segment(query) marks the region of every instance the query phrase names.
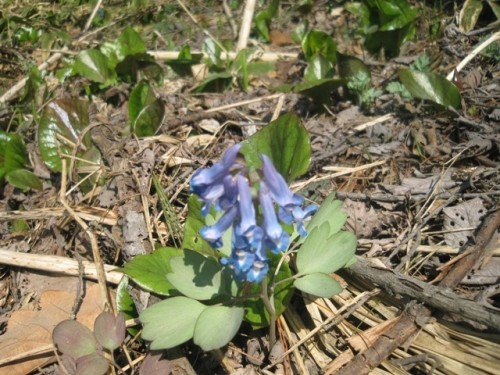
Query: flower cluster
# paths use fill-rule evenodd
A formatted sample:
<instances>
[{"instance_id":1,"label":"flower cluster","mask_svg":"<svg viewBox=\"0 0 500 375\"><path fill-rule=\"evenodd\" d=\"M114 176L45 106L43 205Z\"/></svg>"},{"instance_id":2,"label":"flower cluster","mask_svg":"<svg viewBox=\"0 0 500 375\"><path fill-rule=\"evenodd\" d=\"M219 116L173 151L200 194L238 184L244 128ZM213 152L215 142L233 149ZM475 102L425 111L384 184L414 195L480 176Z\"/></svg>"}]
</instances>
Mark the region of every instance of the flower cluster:
<instances>
[{"instance_id":1,"label":"flower cluster","mask_svg":"<svg viewBox=\"0 0 500 375\"><path fill-rule=\"evenodd\" d=\"M266 155L261 155L262 165L257 178L251 178L244 163L238 155L241 146L237 144L227 150L220 161L209 168L197 170L190 181L190 191L198 196L203 202L201 211L205 217L212 206L218 211L224 212L220 219L213 225L203 227L200 231L201 236L215 248L222 247L222 237L229 228L233 226L231 257L221 259L221 263L233 268L237 278L251 282L260 282L269 270L267 249L278 255L289 247L290 237L287 231L283 229L282 224L295 224L300 236L306 236L304 221L317 210L316 204L303 208L304 198L292 192L283 178ZM260 209L259 216L256 208L256 203Z\"/></svg>"}]
</instances>

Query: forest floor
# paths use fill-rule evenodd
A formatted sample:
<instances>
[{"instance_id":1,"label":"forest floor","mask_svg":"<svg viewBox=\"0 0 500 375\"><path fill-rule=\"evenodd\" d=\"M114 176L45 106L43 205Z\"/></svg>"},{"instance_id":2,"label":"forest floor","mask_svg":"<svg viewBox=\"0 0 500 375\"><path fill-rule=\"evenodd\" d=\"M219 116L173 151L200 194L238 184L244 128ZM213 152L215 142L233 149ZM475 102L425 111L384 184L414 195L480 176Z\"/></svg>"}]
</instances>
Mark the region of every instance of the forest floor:
<instances>
[{"instance_id":1,"label":"forest floor","mask_svg":"<svg viewBox=\"0 0 500 375\"><path fill-rule=\"evenodd\" d=\"M182 228L186 217L189 180L195 169L215 163L227 148L246 139L282 114L295 113L309 134L312 153L309 171L292 184L294 191L319 204L334 191L348 217L345 229L357 234L359 262L335 276L346 289L331 298L312 298L297 291L285 313L277 320L281 347L269 353L265 329L253 331L245 324L227 347L207 354L191 343L166 352L176 374L259 374L363 374L500 374L500 214L498 203L500 195L499 150L500 91L498 22L486 2L472 31L459 29L459 11L451 2L410 2L418 8L415 32L395 57L368 54L358 33L358 22L341 1L314 1L308 10L282 1L276 17L271 20L269 42L262 41L253 26L248 45L260 52L262 64L254 68L244 89L233 72L221 83L226 89L209 93L199 88L209 64L199 66L195 73L176 74L166 51L179 51L184 44L199 52L209 35L225 46L235 46L245 2L193 2L157 1L141 5L109 1L92 17L93 5L85 2L41 3L7 1L0 15L0 131L20 134L26 146L27 167L42 183L41 189L22 189L0 179L0 374L52 374L57 366L51 342L51 327L75 312L90 326L103 307L94 277L78 278L78 263L95 260L96 245L102 263L117 268L138 255L151 253L158 246L177 246L182 240ZM79 52L117 39L126 26L133 26L144 41L151 56L163 72L163 82L153 88L164 107L162 120L153 136L139 137L131 133L129 101L134 83L119 78L110 85L77 75L60 79L59 74ZM322 103L299 92L276 92L279 85L300 83L307 63L291 32L307 19L309 27L331 35L340 53L360 58L371 72L372 87L381 91L363 103L347 94L344 86L324 91ZM46 165L37 130L52 102L72 115L75 97L88 101L88 133L100 156L87 165L87 186L79 180L82 165L72 152L56 154L70 169L59 174ZM416 63L426 65L431 72L452 78L460 93L460 108L454 109L387 91L388 82L398 81L398 70ZM115 355L116 373L137 373L148 345L131 335ZM481 43L496 31L496 54L479 53L458 72L455 67ZM139 310L158 299L133 285L129 289ZM115 293L122 274L106 270L108 292ZM60 35L44 44L47 33ZM171 211L165 213L165 198Z\"/></svg>"}]
</instances>

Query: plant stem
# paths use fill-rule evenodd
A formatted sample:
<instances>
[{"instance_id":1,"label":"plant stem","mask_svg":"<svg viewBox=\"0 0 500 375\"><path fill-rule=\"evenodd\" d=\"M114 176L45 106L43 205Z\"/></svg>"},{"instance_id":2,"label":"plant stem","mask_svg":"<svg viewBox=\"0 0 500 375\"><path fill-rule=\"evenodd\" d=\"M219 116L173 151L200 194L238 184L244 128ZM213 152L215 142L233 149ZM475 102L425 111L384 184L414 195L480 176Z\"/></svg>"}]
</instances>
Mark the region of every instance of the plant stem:
<instances>
[{"instance_id":1,"label":"plant stem","mask_svg":"<svg viewBox=\"0 0 500 375\"><path fill-rule=\"evenodd\" d=\"M271 351L276 341L276 313L274 303L274 295L270 300L268 292L268 284L267 279L265 276L262 282L262 288L261 297L264 304L269 314L270 323L269 340L269 350Z\"/></svg>"}]
</instances>

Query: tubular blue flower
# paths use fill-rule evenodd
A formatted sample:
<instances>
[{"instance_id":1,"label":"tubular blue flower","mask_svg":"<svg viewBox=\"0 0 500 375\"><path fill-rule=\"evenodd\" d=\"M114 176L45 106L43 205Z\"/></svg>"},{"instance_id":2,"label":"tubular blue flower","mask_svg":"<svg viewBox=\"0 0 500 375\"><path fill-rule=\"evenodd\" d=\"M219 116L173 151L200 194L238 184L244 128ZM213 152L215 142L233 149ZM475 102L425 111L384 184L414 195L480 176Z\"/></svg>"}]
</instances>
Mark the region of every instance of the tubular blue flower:
<instances>
[{"instance_id":1,"label":"tubular blue flower","mask_svg":"<svg viewBox=\"0 0 500 375\"><path fill-rule=\"evenodd\" d=\"M210 243L213 248L219 248L223 245L222 241L222 237L226 231L233 223L238 213L238 209L237 206L233 206L227 211L224 214L214 225L210 226L205 226L201 228L199 232L203 239Z\"/></svg>"},{"instance_id":2,"label":"tubular blue flower","mask_svg":"<svg viewBox=\"0 0 500 375\"><path fill-rule=\"evenodd\" d=\"M275 168L270 159L265 155L261 155L261 159L263 163L262 170L264 175L265 181L269 189L271 195L273 199L279 206L284 207L294 206L299 205L303 203L303 198L298 195L294 194L290 189L284 178L279 173Z\"/></svg>"},{"instance_id":3,"label":"tubular blue flower","mask_svg":"<svg viewBox=\"0 0 500 375\"><path fill-rule=\"evenodd\" d=\"M238 188L234 177L230 175L226 175L223 180L223 185L224 193L220 197L216 203L216 207L215 207L217 211L221 210L227 210L231 207L237 203L238 195Z\"/></svg>"},{"instance_id":4,"label":"tubular blue flower","mask_svg":"<svg viewBox=\"0 0 500 375\"><path fill-rule=\"evenodd\" d=\"M317 205L312 204L303 209L301 207L297 206L293 208L292 213L293 219L296 224L298 232L303 239L307 234L307 232L304 226L303 222L317 211L318 207Z\"/></svg>"},{"instance_id":5,"label":"tubular blue flower","mask_svg":"<svg viewBox=\"0 0 500 375\"><path fill-rule=\"evenodd\" d=\"M258 225L257 227L255 209L252 199L250 187L246 178L239 173L236 178L239 195L239 204L240 222L235 226L235 234L245 237L248 244L251 250L255 250L262 243L263 231Z\"/></svg>"},{"instance_id":6,"label":"tubular blue flower","mask_svg":"<svg viewBox=\"0 0 500 375\"><path fill-rule=\"evenodd\" d=\"M265 262L259 261L257 261L253 263L252 267L246 274L246 280L250 282L254 282L257 283L261 282L264 277L265 277L269 270L269 265Z\"/></svg>"},{"instance_id":7,"label":"tubular blue flower","mask_svg":"<svg viewBox=\"0 0 500 375\"><path fill-rule=\"evenodd\" d=\"M205 200L208 192L215 185L223 185L222 179L227 175L228 175L232 168L235 167L235 161L241 145L237 144L228 149L224 154L220 162L216 163L211 167L197 170L193 175L190 182L190 192L199 196Z\"/></svg>"},{"instance_id":8,"label":"tubular blue flower","mask_svg":"<svg viewBox=\"0 0 500 375\"><path fill-rule=\"evenodd\" d=\"M276 216L275 208L270 196L269 191L264 181L261 181L259 191L259 200L262 208L263 216L263 228L266 234L266 243L275 254L286 250L289 244L289 236L279 223Z\"/></svg>"}]
</instances>

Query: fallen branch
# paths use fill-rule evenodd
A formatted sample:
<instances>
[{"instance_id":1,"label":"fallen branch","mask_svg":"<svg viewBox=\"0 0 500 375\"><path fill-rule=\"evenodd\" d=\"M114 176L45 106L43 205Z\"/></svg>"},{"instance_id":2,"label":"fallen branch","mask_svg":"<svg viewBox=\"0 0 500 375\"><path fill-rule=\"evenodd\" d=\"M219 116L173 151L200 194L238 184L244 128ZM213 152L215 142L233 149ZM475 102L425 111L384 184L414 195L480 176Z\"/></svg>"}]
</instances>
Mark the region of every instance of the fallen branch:
<instances>
[{"instance_id":1,"label":"fallen branch","mask_svg":"<svg viewBox=\"0 0 500 375\"><path fill-rule=\"evenodd\" d=\"M346 274L368 285L375 285L379 287L386 293L396 299L396 304L403 306L413 300L423 303L440 311L459 315L466 319L483 324L496 331L500 332L500 310L476 302L462 297L447 288L440 286L435 286L412 277L399 273L387 268L377 266L365 258L358 257L358 261L350 268L345 270Z\"/></svg>"},{"instance_id":2,"label":"fallen branch","mask_svg":"<svg viewBox=\"0 0 500 375\"><path fill-rule=\"evenodd\" d=\"M11 251L4 248L0 248L0 264L11 266L38 270L51 273L57 273L72 276L80 276L78 261L65 257L49 255L31 254ZM116 267L109 265L104 265L104 271L106 282L117 285L124 275L115 271ZM84 270L82 277L93 280L98 280L96 268L94 262L82 261Z\"/></svg>"},{"instance_id":3,"label":"fallen branch","mask_svg":"<svg viewBox=\"0 0 500 375\"><path fill-rule=\"evenodd\" d=\"M362 259L349 269L343 271L349 278L374 285L391 295L397 300L399 295L406 295L408 299L413 298L407 305L408 307L398 319L396 323L382 334L367 350L359 353L343 367L338 370L335 374L346 375L359 375L368 374L391 354L394 350L403 345L411 338L418 333L421 328L432 315L432 306L444 312L454 312L466 318L482 323L495 330L500 332L500 311L463 299L445 288L439 288L387 269L374 267L368 264L367 260ZM487 234L491 230L489 222L493 221L497 223L495 216L498 210L491 215L487 216L483 221L476 237L487 239ZM470 251L475 254L483 254L488 241L480 240L475 246L471 246ZM454 280L455 285L451 282L445 286L452 288L456 286L460 280ZM415 300L425 301L430 307L423 304L415 305ZM477 260L483 260L481 256L470 255ZM471 314L469 308L474 309L475 313ZM372 280L366 275L370 272ZM433 293L438 293L435 299ZM439 299L446 299L446 303Z\"/></svg>"}]
</instances>

